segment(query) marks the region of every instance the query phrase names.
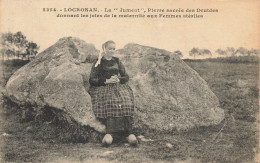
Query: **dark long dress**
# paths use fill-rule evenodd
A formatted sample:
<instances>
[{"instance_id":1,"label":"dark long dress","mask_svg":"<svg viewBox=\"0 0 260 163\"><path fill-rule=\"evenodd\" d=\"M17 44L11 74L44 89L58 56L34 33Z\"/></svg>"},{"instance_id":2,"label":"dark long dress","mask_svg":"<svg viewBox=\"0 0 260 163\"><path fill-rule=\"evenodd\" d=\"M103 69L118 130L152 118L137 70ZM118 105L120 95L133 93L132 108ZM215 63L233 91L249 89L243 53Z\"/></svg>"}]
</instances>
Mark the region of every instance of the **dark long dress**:
<instances>
[{"instance_id":1,"label":"dark long dress","mask_svg":"<svg viewBox=\"0 0 260 163\"><path fill-rule=\"evenodd\" d=\"M129 78L128 74L127 74L123 65L115 56L111 60L107 60L102 57L101 62L96 68L95 66L96 62L94 62L91 72L89 80L91 87L90 85L89 93L91 97L92 105L94 113L97 119L99 119L106 127L106 133L124 133L129 134L132 130L133 119L134 105L134 98L132 90L128 85L127 82ZM120 83L112 84L105 84L106 79L110 79L109 78L114 75L118 75L119 77Z\"/></svg>"}]
</instances>

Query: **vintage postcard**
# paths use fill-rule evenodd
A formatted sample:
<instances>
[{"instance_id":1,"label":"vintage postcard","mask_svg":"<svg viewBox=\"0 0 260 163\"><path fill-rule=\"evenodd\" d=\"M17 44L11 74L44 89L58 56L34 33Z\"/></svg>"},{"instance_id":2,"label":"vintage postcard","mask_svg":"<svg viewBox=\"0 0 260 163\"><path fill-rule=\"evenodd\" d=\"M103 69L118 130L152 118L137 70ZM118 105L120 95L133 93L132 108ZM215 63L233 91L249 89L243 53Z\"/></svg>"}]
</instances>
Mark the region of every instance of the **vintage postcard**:
<instances>
[{"instance_id":1,"label":"vintage postcard","mask_svg":"<svg viewBox=\"0 0 260 163\"><path fill-rule=\"evenodd\" d=\"M260 0L254 0L166 0L162 1L150 0L23 0L0 0L0 31L1 35L0 56L1 87L0 102L0 162L149 162L259 162L259 66L260 44Z\"/></svg>"}]
</instances>

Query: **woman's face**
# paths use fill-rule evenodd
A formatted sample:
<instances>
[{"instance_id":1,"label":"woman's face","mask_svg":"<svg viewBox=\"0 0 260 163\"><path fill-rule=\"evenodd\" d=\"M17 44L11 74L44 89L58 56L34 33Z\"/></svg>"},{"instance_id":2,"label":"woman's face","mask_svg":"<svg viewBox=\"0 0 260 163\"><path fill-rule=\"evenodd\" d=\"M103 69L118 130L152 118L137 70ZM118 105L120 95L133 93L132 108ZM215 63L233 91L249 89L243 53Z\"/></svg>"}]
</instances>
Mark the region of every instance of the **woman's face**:
<instances>
[{"instance_id":1,"label":"woman's face","mask_svg":"<svg viewBox=\"0 0 260 163\"><path fill-rule=\"evenodd\" d=\"M114 43L110 43L106 46L105 50L106 54L104 54L108 57L112 57L114 55L115 51L115 44Z\"/></svg>"}]
</instances>

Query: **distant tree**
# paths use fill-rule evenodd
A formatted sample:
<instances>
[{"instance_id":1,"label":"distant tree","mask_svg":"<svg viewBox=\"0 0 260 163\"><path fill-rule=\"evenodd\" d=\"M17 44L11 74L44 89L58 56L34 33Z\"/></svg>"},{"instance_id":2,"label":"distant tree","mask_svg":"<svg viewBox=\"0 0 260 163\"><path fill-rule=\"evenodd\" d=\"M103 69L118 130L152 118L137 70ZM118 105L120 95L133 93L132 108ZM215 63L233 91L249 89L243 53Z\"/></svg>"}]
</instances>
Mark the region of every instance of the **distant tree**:
<instances>
[{"instance_id":1,"label":"distant tree","mask_svg":"<svg viewBox=\"0 0 260 163\"><path fill-rule=\"evenodd\" d=\"M226 55L231 56L235 56L235 49L232 47L227 47L225 51Z\"/></svg>"},{"instance_id":2,"label":"distant tree","mask_svg":"<svg viewBox=\"0 0 260 163\"><path fill-rule=\"evenodd\" d=\"M223 50L219 48L219 50L218 48L215 52L219 54L220 55L226 56L224 55L226 55L226 51Z\"/></svg>"},{"instance_id":3,"label":"distant tree","mask_svg":"<svg viewBox=\"0 0 260 163\"><path fill-rule=\"evenodd\" d=\"M252 49L248 51L248 55L251 56L259 56L260 52L260 50L258 49L253 49L252 47Z\"/></svg>"},{"instance_id":4,"label":"distant tree","mask_svg":"<svg viewBox=\"0 0 260 163\"><path fill-rule=\"evenodd\" d=\"M177 55L181 58L183 57L183 55L181 51L177 50L173 52L173 53Z\"/></svg>"},{"instance_id":5,"label":"distant tree","mask_svg":"<svg viewBox=\"0 0 260 163\"><path fill-rule=\"evenodd\" d=\"M194 57L195 59L196 55L200 55L200 52L198 48L194 48L189 51L189 55Z\"/></svg>"},{"instance_id":6,"label":"distant tree","mask_svg":"<svg viewBox=\"0 0 260 163\"><path fill-rule=\"evenodd\" d=\"M26 56L28 56L28 60L30 55L36 55L38 51L39 47L36 43L32 42L29 42L24 35L20 32L14 33L14 34L10 32L6 33L2 33L1 38L1 42L2 48L1 50L3 58L4 60L4 56L7 56L8 60L10 56L14 56L19 58L18 59L22 56L22 58L26 58Z\"/></svg>"},{"instance_id":7,"label":"distant tree","mask_svg":"<svg viewBox=\"0 0 260 163\"><path fill-rule=\"evenodd\" d=\"M28 42L26 49L26 53L29 60L31 57L35 57L35 56L38 52L39 47L38 47L36 43L32 42Z\"/></svg>"},{"instance_id":8,"label":"distant tree","mask_svg":"<svg viewBox=\"0 0 260 163\"><path fill-rule=\"evenodd\" d=\"M1 36L1 40L2 50L1 48L2 56L3 60L6 55L8 60L11 53L13 50L12 46L13 40L13 34L9 32L7 33L3 33Z\"/></svg>"},{"instance_id":9,"label":"distant tree","mask_svg":"<svg viewBox=\"0 0 260 163\"><path fill-rule=\"evenodd\" d=\"M239 47L235 52L236 55L241 54L243 56L248 56L249 55L249 51L245 48L243 47Z\"/></svg>"},{"instance_id":10,"label":"distant tree","mask_svg":"<svg viewBox=\"0 0 260 163\"><path fill-rule=\"evenodd\" d=\"M15 49L15 53L18 57L19 58L21 54L23 59L24 57L25 59L26 54L26 50L28 42L26 39L26 35L25 37L21 32L18 32L14 34L13 37L13 42L15 46L14 45Z\"/></svg>"},{"instance_id":11,"label":"distant tree","mask_svg":"<svg viewBox=\"0 0 260 163\"><path fill-rule=\"evenodd\" d=\"M210 50L206 49L201 49L203 50L200 50L202 55L210 55L211 57L212 54Z\"/></svg>"},{"instance_id":12,"label":"distant tree","mask_svg":"<svg viewBox=\"0 0 260 163\"><path fill-rule=\"evenodd\" d=\"M192 49L189 51L189 55L194 57L195 58L197 56L212 56L212 54L210 50L206 49L193 48L194 49Z\"/></svg>"}]
</instances>

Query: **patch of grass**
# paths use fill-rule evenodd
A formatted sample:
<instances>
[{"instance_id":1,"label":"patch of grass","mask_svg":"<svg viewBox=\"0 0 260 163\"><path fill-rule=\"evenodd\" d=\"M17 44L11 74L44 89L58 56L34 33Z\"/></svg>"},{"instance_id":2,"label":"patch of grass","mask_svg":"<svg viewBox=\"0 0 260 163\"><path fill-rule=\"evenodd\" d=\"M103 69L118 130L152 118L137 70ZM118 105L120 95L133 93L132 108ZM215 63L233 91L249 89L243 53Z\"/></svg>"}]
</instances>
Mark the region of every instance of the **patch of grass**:
<instances>
[{"instance_id":1,"label":"patch of grass","mask_svg":"<svg viewBox=\"0 0 260 163\"><path fill-rule=\"evenodd\" d=\"M245 116L249 117L250 115L255 121L258 114L259 110L259 106L258 101L259 93L258 82L259 76L258 72L259 66L258 64L240 64L234 63L208 62L186 62L188 65L198 72L203 79L207 82L212 91L216 94L219 99L222 108L232 114L236 118Z\"/></svg>"},{"instance_id":2,"label":"patch of grass","mask_svg":"<svg viewBox=\"0 0 260 163\"><path fill-rule=\"evenodd\" d=\"M259 57L257 56L231 56L229 57L221 57L215 58L199 59L194 60L192 59L184 59L184 61L189 62L211 62L228 63L244 63L248 64L249 63L253 63L258 64L259 62Z\"/></svg>"}]
</instances>

